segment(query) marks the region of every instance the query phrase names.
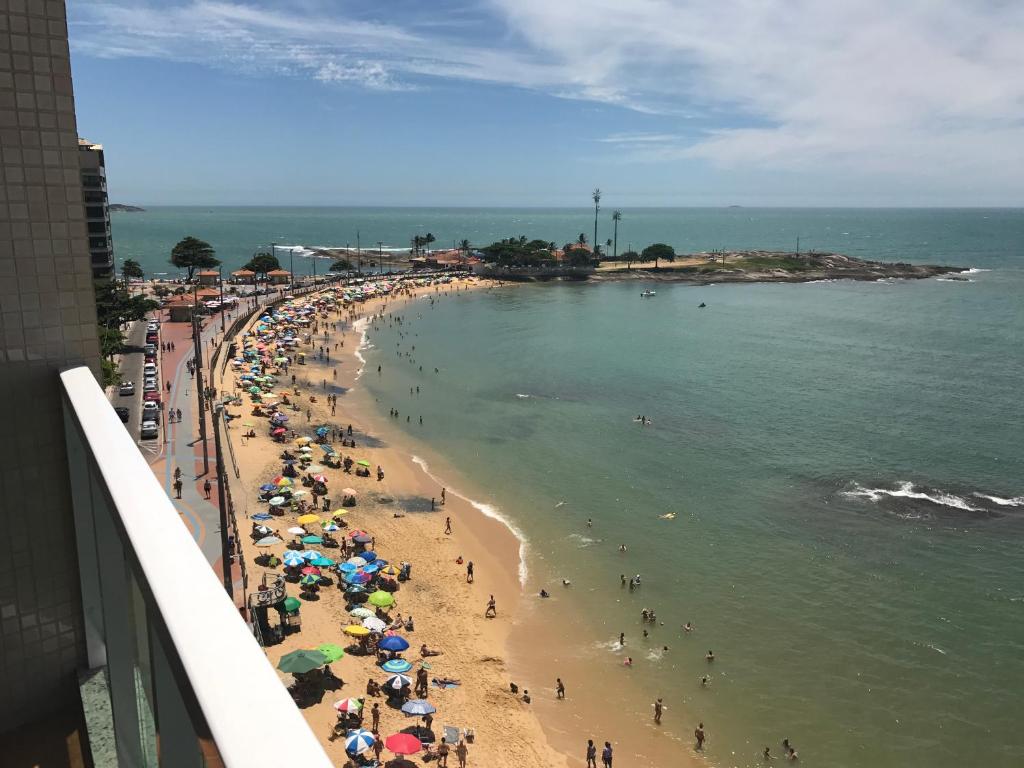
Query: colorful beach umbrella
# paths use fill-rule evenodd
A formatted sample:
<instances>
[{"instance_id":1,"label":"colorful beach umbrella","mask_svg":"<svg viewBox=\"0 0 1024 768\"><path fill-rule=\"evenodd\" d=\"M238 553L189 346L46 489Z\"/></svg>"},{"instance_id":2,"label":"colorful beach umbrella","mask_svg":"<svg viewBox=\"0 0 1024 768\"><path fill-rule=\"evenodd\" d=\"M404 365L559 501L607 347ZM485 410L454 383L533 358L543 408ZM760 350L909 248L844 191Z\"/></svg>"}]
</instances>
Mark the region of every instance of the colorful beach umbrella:
<instances>
[{"instance_id":1,"label":"colorful beach umbrella","mask_svg":"<svg viewBox=\"0 0 1024 768\"><path fill-rule=\"evenodd\" d=\"M364 703L357 698L345 698L334 703L333 706L338 712L356 713L362 710Z\"/></svg>"},{"instance_id":2,"label":"colorful beach umbrella","mask_svg":"<svg viewBox=\"0 0 1024 768\"><path fill-rule=\"evenodd\" d=\"M366 467L370 467L371 465L369 461L365 460L360 460L356 462L356 463L361 466Z\"/></svg>"},{"instance_id":3,"label":"colorful beach umbrella","mask_svg":"<svg viewBox=\"0 0 1024 768\"><path fill-rule=\"evenodd\" d=\"M300 674L308 672L323 666L327 661L326 657L318 651L314 650L299 650L291 653L287 654L281 658L278 665L278 669L284 672L293 674L298 673Z\"/></svg>"},{"instance_id":4,"label":"colorful beach umbrella","mask_svg":"<svg viewBox=\"0 0 1024 768\"><path fill-rule=\"evenodd\" d=\"M404 651L409 648L409 644L407 640L399 635L389 635L381 640L378 644L378 647L384 650L398 652Z\"/></svg>"},{"instance_id":5,"label":"colorful beach umbrella","mask_svg":"<svg viewBox=\"0 0 1024 768\"><path fill-rule=\"evenodd\" d=\"M343 633L352 637L364 637L370 635L370 630L360 625L349 625L344 628Z\"/></svg>"},{"instance_id":6,"label":"colorful beach umbrella","mask_svg":"<svg viewBox=\"0 0 1024 768\"><path fill-rule=\"evenodd\" d=\"M399 690L404 687L411 685L412 679L403 674L393 674L386 679L384 686L393 690Z\"/></svg>"},{"instance_id":7,"label":"colorful beach umbrella","mask_svg":"<svg viewBox=\"0 0 1024 768\"><path fill-rule=\"evenodd\" d=\"M417 753L422 747L420 740L411 734L403 733L396 733L387 737L384 742L386 748L393 753L397 755L411 755Z\"/></svg>"},{"instance_id":8,"label":"colorful beach umbrella","mask_svg":"<svg viewBox=\"0 0 1024 768\"><path fill-rule=\"evenodd\" d=\"M389 565L380 569L379 573L386 575L395 577L399 575L401 572L399 568L393 565Z\"/></svg>"},{"instance_id":9,"label":"colorful beach umbrella","mask_svg":"<svg viewBox=\"0 0 1024 768\"><path fill-rule=\"evenodd\" d=\"M426 700L420 699L416 699L408 701L402 705L401 710L405 714L413 716L421 717L426 715L435 713L437 711L436 707Z\"/></svg>"},{"instance_id":10,"label":"colorful beach umbrella","mask_svg":"<svg viewBox=\"0 0 1024 768\"><path fill-rule=\"evenodd\" d=\"M306 514L297 518L297 522L302 525L319 522L320 518L314 514Z\"/></svg>"},{"instance_id":11,"label":"colorful beach umbrella","mask_svg":"<svg viewBox=\"0 0 1024 768\"><path fill-rule=\"evenodd\" d=\"M387 592L379 590L370 594L368 601L369 603L378 607L385 608L394 605L395 599L393 595Z\"/></svg>"},{"instance_id":12,"label":"colorful beach umbrella","mask_svg":"<svg viewBox=\"0 0 1024 768\"><path fill-rule=\"evenodd\" d=\"M335 565L335 561L330 558L322 556L308 562L312 565L322 568L329 568Z\"/></svg>"},{"instance_id":13,"label":"colorful beach umbrella","mask_svg":"<svg viewBox=\"0 0 1024 768\"><path fill-rule=\"evenodd\" d=\"M345 749L348 754L357 754L363 752L371 747L376 743L376 739L370 731L363 729L349 731L345 740Z\"/></svg>"},{"instance_id":14,"label":"colorful beach umbrella","mask_svg":"<svg viewBox=\"0 0 1024 768\"><path fill-rule=\"evenodd\" d=\"M291 612L298 611L301 607L301 601L291 595L284 600L283 604L285 611Z\"/></svg>"},{"instance_id":15,"label":"colorful beach umbrella","mask_svg":"<svg viewBox=\"0 0 1024 768\"><path fill-rule=\"evenodd\" d=\"M305 575L299 580L300 585L305 586L310 586L315 585L319 583L319 577L312 575Z\"/></svg>"},{"instance_id":16,"label":"colorful beach umbrella","mask_svg":"<svg viewBox=\"0 0 1024 768\"><path fill-rule=\"evenodd\" d=\"M305 550L300 553L303 558L308 561L312 561L317 559L323 556L321 553L315 550Z\"/></svg>"},{"instance_id":17,"label":"colorful beach umbrella","mask_svg":"<svg viewBox=\"0 0 1024 768\"><path fill-rule=\"evenodd\" d=\"M343 648L337 644L329 643L323 643L316 649L326 657L329 662L333 662L338 660L343 657L345 653Z\"/></svg>"},{"instance_id":18,"label":"colorful beach umbrella","mask_svg":"<svg viewBox=\"0 0 1024 768\"><path fill-rule=\"evenodd\" d=\"M407 672L412 669L412 664L408 661L404 659L392 659L383 663L381 667L385 672L400 673Z\"/></svg>"},{"instance_id":19,"label":"colorful beach umbrella","mask_svg":"<svg viewBox=\"0 0 1024 768\"><path fill-rule=\"evenodd\" d=\"M323 538L319 536L313 535L308 535L302 538L302 542L305 544L319 544L323 543Z\"/></svg>"}]
</instances>

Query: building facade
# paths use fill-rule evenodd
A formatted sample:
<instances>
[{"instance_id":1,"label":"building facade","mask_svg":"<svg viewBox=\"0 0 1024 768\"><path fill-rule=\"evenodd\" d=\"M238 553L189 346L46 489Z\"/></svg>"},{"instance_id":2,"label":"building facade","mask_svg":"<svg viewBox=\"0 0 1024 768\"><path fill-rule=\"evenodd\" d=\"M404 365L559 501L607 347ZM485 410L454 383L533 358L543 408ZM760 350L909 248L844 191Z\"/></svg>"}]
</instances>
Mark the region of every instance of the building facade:
<instances>
[{"instance_id":1,"label":"building facade","mask_svg":"<svg viewBox=\"0 0 1024 768\"><path fill-rule=\"evenodd\" d=\"M114 274L114 261L103 146L80 138L78 143L86 223L92 271L94 279L110 279Z\"/></svg>"},{"instance_id":2,"label":"building facade","mask_svg":"<svg viewBox=\"0 0 1024 768\"><path fill-rule=\"evenodd\" d=\"M68 367L86 365L98 377L100 357L97 335L92 263L87 234L64 2L9 0L0 4L0 396L6 405L5 430L9 437L0 443L0 602L0 733L49 714L78 693L77 672L85 657L82 608L69 483L61 396L58 372Z\"/></svg>"}]
</instances>

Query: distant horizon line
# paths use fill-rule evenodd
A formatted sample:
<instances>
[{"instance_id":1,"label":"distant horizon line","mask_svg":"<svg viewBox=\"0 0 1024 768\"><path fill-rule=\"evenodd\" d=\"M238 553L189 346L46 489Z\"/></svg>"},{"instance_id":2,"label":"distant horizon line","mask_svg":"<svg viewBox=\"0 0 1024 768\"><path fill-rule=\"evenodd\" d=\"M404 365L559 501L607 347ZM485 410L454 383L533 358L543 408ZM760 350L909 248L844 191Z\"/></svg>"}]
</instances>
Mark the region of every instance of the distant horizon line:
<instances>
[{"instance_id":1,"label":"distant horizon line","mask_svg":"<svg viewBox=\"0 0 1024 768\"><path fill-rule=\"evenodd\" d=\"M145 208L177 208L200 209L232 208L275 209L299 208L328 209L346 208L356 209L463 210L576 210L592 211L594 206L544 205L471 205L367 204L243 204L227 203L205 204L143 203L110 202L110 205L130 206ZM818 205L758 205L725 204L721 205L627 205L602 207L603 211L622 210L720 210L737 209L760 210L998 210L1012 211L1024 210L1024 205Z\"/></svg>"}]
</instances>

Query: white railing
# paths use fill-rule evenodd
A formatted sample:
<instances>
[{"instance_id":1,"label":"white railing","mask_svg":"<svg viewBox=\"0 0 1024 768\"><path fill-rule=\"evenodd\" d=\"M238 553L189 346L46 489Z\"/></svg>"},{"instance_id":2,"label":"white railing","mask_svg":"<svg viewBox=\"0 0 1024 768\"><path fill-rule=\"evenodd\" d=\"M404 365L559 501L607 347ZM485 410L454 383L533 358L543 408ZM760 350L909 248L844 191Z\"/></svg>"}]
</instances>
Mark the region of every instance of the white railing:
<instances>
[{"instance_id":1,"label":"white railing","mask_svg":"<svg viewBox=\"0 0 1024 768\"><path fill-rule=\"evenodd\" d=\"M309 768L330 768L331 763L210 566L181 521L177 511L114 412L88 368L82 367L62 372L69 468L73 492L89 665L107 668L114 728L121 765L199 766L220 760L228 768L293 765Z\"/></svg>"}]
</instances>

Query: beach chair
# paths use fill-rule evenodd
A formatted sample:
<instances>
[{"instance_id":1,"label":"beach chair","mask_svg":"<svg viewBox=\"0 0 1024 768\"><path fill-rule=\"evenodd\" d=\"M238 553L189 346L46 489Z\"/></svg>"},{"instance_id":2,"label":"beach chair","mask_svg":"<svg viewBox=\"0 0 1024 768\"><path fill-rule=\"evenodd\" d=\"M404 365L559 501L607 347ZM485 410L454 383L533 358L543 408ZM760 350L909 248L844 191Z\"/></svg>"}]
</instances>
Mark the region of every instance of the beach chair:
<instances>
[{"instance_id":1,"label":"beach chair","mask_svg":"<svg viewBox=\"0 0 1024 768\"><path fill-rule=\"evenodd\" d=\"M447 744L451 745L453 747L459 743L460 737L460 733L459 728L452 726L445 725L443 728L443 736Z\"/></svg>"}]
</instances>

